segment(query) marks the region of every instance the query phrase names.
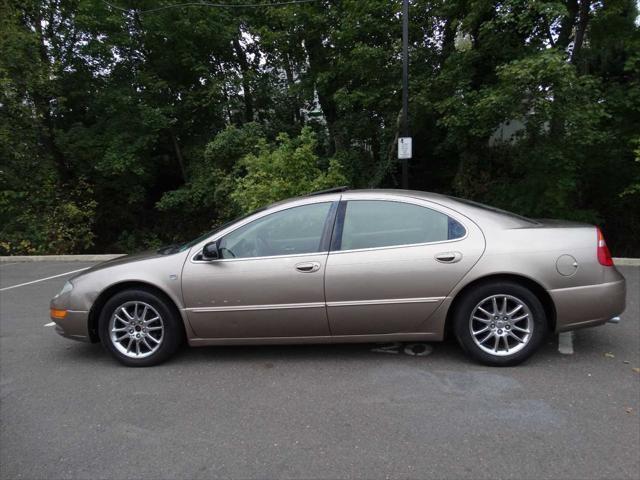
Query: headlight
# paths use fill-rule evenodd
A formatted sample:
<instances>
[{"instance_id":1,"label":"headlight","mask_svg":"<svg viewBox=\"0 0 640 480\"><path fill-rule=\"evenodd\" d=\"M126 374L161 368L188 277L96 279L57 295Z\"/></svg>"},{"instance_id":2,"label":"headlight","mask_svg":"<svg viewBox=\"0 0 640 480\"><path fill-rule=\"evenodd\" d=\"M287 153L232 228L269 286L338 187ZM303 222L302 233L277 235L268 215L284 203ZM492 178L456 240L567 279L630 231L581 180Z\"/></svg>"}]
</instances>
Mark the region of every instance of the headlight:
<instances>
[{"instance_id":1,"label":"headlight","mask_svg":"<svg viewBox=\"0 0 640 480\"><path fill-rule=\"evenodd\" d=\"M73 289L74 288L72 283L68 281L64 284L64 285L62 289L54 298L57 298L63 295L72 291Z\"/></svg>"}]
</instances>

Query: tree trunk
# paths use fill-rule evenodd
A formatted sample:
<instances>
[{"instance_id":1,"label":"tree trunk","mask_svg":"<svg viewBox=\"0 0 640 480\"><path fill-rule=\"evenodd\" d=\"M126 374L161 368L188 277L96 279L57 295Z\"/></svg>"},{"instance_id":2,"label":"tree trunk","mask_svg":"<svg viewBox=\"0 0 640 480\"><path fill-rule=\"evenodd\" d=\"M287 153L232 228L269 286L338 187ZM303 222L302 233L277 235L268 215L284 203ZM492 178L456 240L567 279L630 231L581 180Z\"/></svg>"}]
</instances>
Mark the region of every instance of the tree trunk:
<instances>
[{"instance_id":1,"label":"tree trunk","mask_svg":"<svg viewBox=\"0 0 640 480\"><path fill-rule=\"evenodd\" d=\"M566 5L568 14L562 19L560 26L560 31L555 45L559 48L565 50L568 46L570 42L573 28L575 24L579 9L578 2L577 0L568 0Z\"/></svg>"},{"instance_id":2,"label":"tree trunk","mask_svg":"<svg viewBox=\"0 0 640 480\"><path fill-rule=\"evenodd\" d=\"M247 61L246 55L239 41L238 37L234 37L233 41L233 45L241 72L242 78L243 95L245 107L245 122L251 122L254 118L254 110L252 94L249 80L250 68L249 64Z\"/></svg>"},{"instance_id":3,"label":"tree trunk","mask_svg":"<svg viewBox=\"0 0 640 480\"><path fill-rule=\"evenodd\" d=\"M589 20L590 0L581 0L579 10L573 49L570 60L572 64L576 64L584 42L585 34Z\"/></svg>"},{"instance_id":4,"label":"tree trunk","mask_svg":"<svg viewBox=\"0 0 640 480\"><path fill-rule=\"evenodd\" d=\"M173 129L170 127L169 131L171 139L182 176L184 182L186 183L187 179L187 176L185 167L184 160L178 140Z\"/></svg>"},{"instance_id":5,"label":"tree trunk","mask_svg":"<svg viewBox=\"0 0 640 480\"><path fill-rule=\"evenodd\" d=\"M291 64L290 57L285 50L283 59L287 81L287 88L289 92L289 97L292 101L291 102L292 117L295 124L301 124L302 120L300 112L300 107L299 100L297 95L291 95L291 90L295 84L295 81Z\"/></svg>"},{"instance_id":6,"label":"tree trunk","mask_svg":"<svg viewBox=\"0 0 640 480\"><path fill-rule=\"evenodd\" d=\"M64 182L70 179L71 175L70 167L63 154L56 144L54 122L50 107L53 97L47 92L40 92L37 86L31 93L33 97L36 114L42 120L41 139L42 143L48 154L52 155L57 167L58 172L62 181ZM43 14L42 10L38 10L34 19L34 27L37 36L39 49L39 54L44 76L51 77L51 64L45 42L44 33L42 29ZM30 28L26 24L25 28Z\"/></svg>"},{"instance_id":7,"label":"tree trunk","mask_svg":"<svg viewBox=\"0 0 640 480\"><path fill-rule=\"evenodd\" d=\"M337 126L338 114L337 107L333 98L335 91L335 86L339 82L325 82L321 83L317 82L317 77L320 72L330 72L334 70L329 59L326 56L319 31L305 37L305 45L309 62L309 70L314 79L314 84L318 95L318 99L324 115L329 133L329 154L330 156L345 148L346 143L343 136L338 130Z\"/></svg>"},{"instance_id":8,"label":"tree trunk","mask_svg":"<svg viewBox=\"0 0 640 480\"><path fill-rule=\"evenodd\" d=\"M450 55L454 52L456 31L452 24L453 23L452 19L447 19L443 28L443 35L442 48L440 58L440 68L443 67L445 62Z\"/></svg>"},{"instance_id":9,"label":"tree trunk","mask_svg":"<svg viewBox=\"0 0 640 480\"><path fill-rule=\"evenodd\" d=\"M555 44L556 48L566 51L573 38L573 48L569 57L570 64L576 65L584 42L585 34L589 19L589 13L591 2L590 0L568 0L566 5L568 13L562 20L559 35ZM553 112L550 123L549 134L551 138L562 139L565 133L564 118ZM563 100L555 93L554 103L559 102Z\"/></svg>"}]
</instances>

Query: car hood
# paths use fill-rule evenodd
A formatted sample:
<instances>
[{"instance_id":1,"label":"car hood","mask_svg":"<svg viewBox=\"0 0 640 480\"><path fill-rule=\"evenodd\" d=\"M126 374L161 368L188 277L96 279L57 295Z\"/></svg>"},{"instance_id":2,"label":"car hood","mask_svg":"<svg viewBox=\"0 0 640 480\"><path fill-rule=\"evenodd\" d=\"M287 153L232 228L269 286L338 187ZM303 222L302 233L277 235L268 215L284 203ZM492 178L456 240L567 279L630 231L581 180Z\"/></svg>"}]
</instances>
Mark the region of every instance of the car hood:
<instances>
[{"instance_id":1,"label":"car hood","mask_svg":"<svg viewBox=\"0 0 640 480\"><path fill-rule=\"evenodd\" d=\"M161 253L162 249L158 250L151 250L125 255L99 263L73 276L70 280L73 280L85 275L91 273L106 269L135 263L158 258L165 258L172 255L177 255L176 253L172 254Z\"/></svg>"}]
</instances>

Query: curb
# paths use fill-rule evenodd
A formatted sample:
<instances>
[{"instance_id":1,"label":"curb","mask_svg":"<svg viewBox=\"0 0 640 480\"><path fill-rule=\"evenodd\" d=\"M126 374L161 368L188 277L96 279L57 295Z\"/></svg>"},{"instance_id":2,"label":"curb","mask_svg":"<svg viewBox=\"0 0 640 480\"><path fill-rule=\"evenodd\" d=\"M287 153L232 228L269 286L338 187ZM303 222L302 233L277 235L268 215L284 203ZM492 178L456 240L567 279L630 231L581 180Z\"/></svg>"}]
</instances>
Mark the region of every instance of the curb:
<instances>
[{"instance_id":1,"label":"curb","mask_svg":"<svg viewBox=\"0 0 640 480\"><path fill-rule=\"evenodd\" d=\"M620 266L640 266L640 258L615 258L614 256L613 260L615 265Z\"/></svg>"},{"instance_id":2,"label":"curb","mask_svg":"<svg viewBox=\"0 0 640 480\"><path fill-rule=\"evenodd\" d=\"M5 263L9 262L13 263L22 262L59 261L104 261L114 259L122 256L126 254L87 254L83 255L36 255L14 256L0 256L0 263Z\"/></svg>"},{"instance_id":3,"label":"curb","mask_svg":"<svg viewBox=\"0 0 640 480\"><path fill-rule=\"evenodd\" d=\"M22 262L59 261L104 261L114 259L122 256L126 254L87 254L83 255L43 255L21 256L0 256L0 263L5 263L9 262L13 263ZM640 266L640 258L613 258L615 265L620 266Z\"/></svg>"}]
</instances>

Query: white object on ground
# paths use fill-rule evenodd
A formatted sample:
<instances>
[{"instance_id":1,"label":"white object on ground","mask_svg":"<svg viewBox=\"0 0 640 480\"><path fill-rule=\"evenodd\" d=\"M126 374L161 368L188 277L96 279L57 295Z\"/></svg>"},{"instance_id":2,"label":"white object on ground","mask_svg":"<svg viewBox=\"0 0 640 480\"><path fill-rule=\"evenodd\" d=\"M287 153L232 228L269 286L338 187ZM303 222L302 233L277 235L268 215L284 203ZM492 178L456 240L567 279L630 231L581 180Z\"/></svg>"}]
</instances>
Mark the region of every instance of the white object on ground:
<instances>
[{"instance_id":1,"label":"white object on ground","mask_svg":"<svg viewBox=\"0 0 640 480\"><path fill-rule=\"evenodd\" d=\"M574 332L570 331L571 332L563 332L558 335L558 349L559 353L566 355L570 355L574 353L573 344Z\"/></svg>"}]
</instances>

